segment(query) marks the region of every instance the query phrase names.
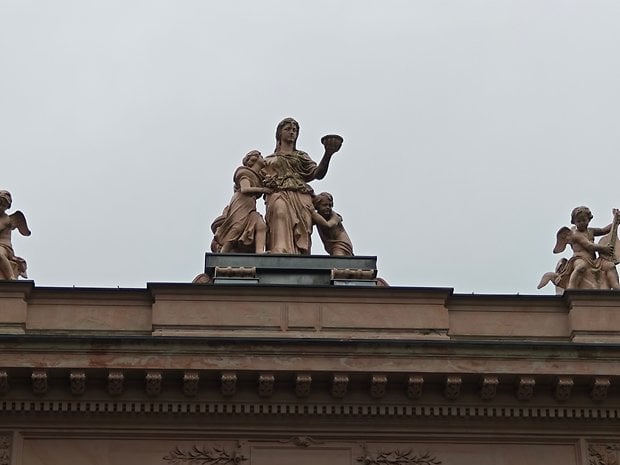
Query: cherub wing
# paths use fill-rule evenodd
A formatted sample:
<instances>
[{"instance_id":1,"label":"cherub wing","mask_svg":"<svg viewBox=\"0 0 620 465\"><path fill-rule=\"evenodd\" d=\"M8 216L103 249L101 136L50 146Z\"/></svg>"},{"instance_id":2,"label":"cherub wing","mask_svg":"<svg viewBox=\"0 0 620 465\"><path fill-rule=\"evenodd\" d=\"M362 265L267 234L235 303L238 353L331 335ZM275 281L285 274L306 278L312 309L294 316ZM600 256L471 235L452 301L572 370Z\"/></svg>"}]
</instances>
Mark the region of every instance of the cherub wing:
<instances>
[{"instance_id":1,"label":"cherub wing","mask_svg":"<svg viewBox=\"0 0 620 465\"><path fill-rule=\"evenodd\" d=\"M13 227L17 228L20 233L25 236L30 236L31 232L28 227L26 219L24 215L21 211L17 211L10 215L9 214Z\"/></svg>"},{"instance_id":2,"label":"cherub wing","mask_svg":"<svg viewBox=\"0 0 620 465\"><path fill-rule=\"evenodd\" d=\"M563 227L556 233L556 244L553 250L553 253L560 253L564 251L569 241L571 230L567 227Z\"/></svg>"}]
</instances>

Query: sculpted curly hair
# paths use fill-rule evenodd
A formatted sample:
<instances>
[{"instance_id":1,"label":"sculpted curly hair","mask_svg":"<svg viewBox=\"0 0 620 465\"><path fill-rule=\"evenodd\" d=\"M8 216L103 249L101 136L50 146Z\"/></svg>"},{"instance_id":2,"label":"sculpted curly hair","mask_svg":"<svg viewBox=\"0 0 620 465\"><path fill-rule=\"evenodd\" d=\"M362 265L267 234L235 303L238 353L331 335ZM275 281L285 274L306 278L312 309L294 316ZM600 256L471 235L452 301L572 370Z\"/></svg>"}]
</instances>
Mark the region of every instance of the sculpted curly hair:
<instances>
[{"instance_id":1,"label":"sculpted curly hair","mask_svg":"<svg viewBox=\"0 0 620 465\"><path fill-rule=\"evenodd\" d=\"M0 190L0 200L5 202L7 206L7 208L10 208L12 204L12 198L11 193L5 190Z\"/></svg>"},{"instance_id":2,"label":"sculpted curly hair","mask_svg":"<svg viewBox=\"0 0 620 465\"><path fill-rule=\"evenodd\" d=\"M249 162L252 157L257 157L261 155L261 153L260 152L256 150L252 150L246 154L242 160L242 164L247 167L252 165L249 165Z\"/></svg>"},{"instance_id":3,"label":"sculpted curly hair","mask_svg":"<svg viewBox=\"0 0 620 465\"><path fill-rule=\"evenodd\" d=\"M578 206L573 209L571 213L571 224L575 224L575 219L578 215L583 213L587 215L587 216L590 221L593 217L593 216L589 208L585 206Z\"/></svg>"},{"instance_id":4,"label":"sculpted curly hair","mask_svg":"<svg viewBox=\"0 0 620 465\"><path fill-rule=\"evenodd\" d=\"M329 200L330 203L333 207L333 197L330 193L326 192L323 192L313 197L312 201L315 208L317 207L321 200L325 199Z\"/></svg>"}]
</instances>

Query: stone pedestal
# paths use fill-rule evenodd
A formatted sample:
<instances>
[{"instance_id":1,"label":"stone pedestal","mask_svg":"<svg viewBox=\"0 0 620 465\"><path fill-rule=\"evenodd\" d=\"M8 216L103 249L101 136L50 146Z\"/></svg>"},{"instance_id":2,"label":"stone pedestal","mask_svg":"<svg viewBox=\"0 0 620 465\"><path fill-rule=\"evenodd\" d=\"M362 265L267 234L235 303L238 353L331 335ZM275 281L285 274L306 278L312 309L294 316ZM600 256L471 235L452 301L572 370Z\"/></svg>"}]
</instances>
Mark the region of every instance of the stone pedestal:
<instances>
[{"instance_id":1,"label":"stone pedestal","mask_svg":"<svg viewBox=\"0 0 620 465\"><path fill-rule=\"evenodd\" d=\"M376 276L377 274L376 257L360 256L330 256L267 254L215 254L207 253L205 259L205 274L211 278L214 284L262 284L319 286L326 285L377 286Z\"/></svg>"}]
</instances>

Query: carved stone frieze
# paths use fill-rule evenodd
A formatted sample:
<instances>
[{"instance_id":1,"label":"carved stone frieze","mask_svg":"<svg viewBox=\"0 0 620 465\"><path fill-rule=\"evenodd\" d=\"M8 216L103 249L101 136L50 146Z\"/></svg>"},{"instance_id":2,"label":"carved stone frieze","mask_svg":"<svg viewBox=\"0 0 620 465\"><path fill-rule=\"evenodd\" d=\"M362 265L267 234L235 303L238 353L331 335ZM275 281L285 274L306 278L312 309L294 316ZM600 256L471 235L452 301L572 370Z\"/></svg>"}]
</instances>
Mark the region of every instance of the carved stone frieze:
<instances>
[{"instance_id":1,"label":"carved stone frieze","mask_svg":"<svg viewBox=\"0 0 620 465\"><path fill-rule=\"evenodd\" d=\"M48 390L48 378L46 370L38 369L34 369L31 375L33 393L36 395L45 395Z\"/></svg>"},{"instance_id":2,"label":"carved stone frieze","mask_svg":"<svg viewBox=\"0 0 620 465\"><path fill-rule=\"evenodd\" d=\"M297 374L295 380L295 392L296 396L300 398L304 398L309 396L311 391L312 378L310 374Z\"/></svg>"},{"instance_id":3,"label":"carved stone frieze","mask_svg":"<svg viewBox=\"0 0 620 465\"><path fill-rule=\"evenodd\" d=\"M383 375L371 375L370 393L371 397L376 398L381 398L385 396L388 382L387 376Z\"/></svg>"},{"instance_id":4,"label":"carved stone frieze","mask_svg":"<svg viewBox=\"0 0 620 465\"><path fill-rule=\"evenodd\" d=\"M295 436L288 439L278 441L281 443L291 443L299 447L303 447L305 448L310 446L315 445L323 444L325 442L316 440L309 436Z\"/></svg>"},{"instance_id":5,"label":"carved stone frieze","mask_svg":"<svg viewBox=\"0 0 620 465\"><path fill-rule=\"evenodd\" d=\"M112 396L120 396L124 391L124 375L122 371L115 370L108 372L107 387L108 393Z\"/></svg>"},{"instance_id":6,"label":"carved stone frieze","mask_svg":"<svg viewBox=\"0 0 620 465\"><path fill-rule=\"evenodd\" d=\"M10 465L11 463L12 437L12 433L0 432L0 465Z\"/></svg>"},{"instance_id":7,"label":"carved stone frieze","mask_svg":"<svg viewBox=\"0 0 620 465\"><path fill-rule=\"evenodd\" d=\"M618 465L620 461L618 454L620 450L620 444L590 444L588 447L588 455L589 465Z\"/></svg>"},{"instance_id":8,"label":"carved stone frieze","mask_svg":"<svg viewBox=\"0 0 620 465\"><path fill-rule=\"evenodd\" d=\"M146 373L145 380L145 388L146 394L150 397L154 397L160 395L162 387L162 373L159 371L150 371Z\"/></svg>"},{"instance_id":9,"label":"carved stone frieze","mask_svg":"<svg viewBox=\"0 0 620 465\"><path fill-rule=\"evenodd\" d=\"M497 376L482 376L480 383L480 396L482 400L489 401L495 398L497 393L497 389L499 384L499 380Z\"/></svg>"},{"instance_id":10,"label":"carved stone frieze","mask_svg":"<svg viewBox=\"0 0 620 465\"><path fill-rule=\"evenodd\" d=\"M198 392L199 386L200 377L198 372L190 371L186 371L183 375L183 392L185 396L191 397L196 396Z\"/></svg>"},{"instance_id":11,"label":"carved stone frieze","mask_svg":"<svg viewBox=\"0 0 620 465\"><path fill-rule=\"evenodd\" d=\"M220 387L222 395L227 396L232 396L236 393L237 375L231 372L222 373L220 381L222 382Z\"/></svg>"},{"instance_id":12,"label":"carved stone frieze","mask_svg":"<svg viewBox=\"0 0 620 465\"><path fill-rule=\"evenodd\" d=\"M215 277L219 278L223 277L230 278L256 278L256 267L234 267L230 266L228 267L215 267Z\"/></svg>"},{"instance_id":13,"label":"carved stone frieze","mask_svg":"<svg viewBox=\"0 0 620 465\"><path fill-rule=\"evenodd\" d=\"M332 271L332 279L337 280L341 279L354 280L371 280L375 279L377 274L377 270L365 269L341 269L333 268Z\"/></svg>"},{"instance_id":14,"label":"carved stone frieze","mask_svg":"<svg viewBox=\"0 0 620 465\"><path fill-rule=\"evenodd\" d=\"M518 400L523 401L528 401L532 399L534 394L535 380L532 376L520 376L517 381L516 392L516 396Z\"/></svg>"},{"instance_id":15,"label":"carved stone frieze","mask_svg":"<svg viewBox=\"0 0 620 465\"><path fill-rule=\"evenodd\" d=\"M609 388L611 384L610 379L606 377L596 377L593 382L590 391L590 397L595 401L604 401L607 397Z\"/></svg>"},{"instance_id":16,"label":"carved stone frieze","mask_svg":"<svg viewBox=\"0 0 620 465\"><path fill-rule=\"evenodd\" d=\"M444 391L444 395L447 399L452 400L456 400L459 396L461 391L462 381L461 376L447 376Z\"/></svg>"},{"instance_id":17,"label":"carved stone frieze","mask_svg":"<svg viewBox=\"0 0 620 465\"><path fill-rule=\"evenodd\" d=\"M272 374L260 374L258 380L258 393L260 397L268 397L272 396L274 392L275 380L275 376Z\"/></svg>"},{"instance_id":18,"label":"carved stone frieze","mask_svg":"<svg viewBox=\"0 0 620 465\"><path fill-rule=\"evenodd\" d=\"M574 383L572 377L562 376L558 377L555 383L554 394L555 399L559 401L567 401L570 397Z\"/></svg>"},{"instance_id":19,"label":"carved stone frieze","mask_svg":"<svg viewBox=\"0 0 620 465\"><path fill-rule=\"evenodd\" d=\"M74 370L70 372L69 378L70 384L70 388L72 395L76 396L80 396L84 394L86 390L86 373L82 370Z\"/></svg>"},{"instance_id":20,"label":"carved stone frieze","mask_svg":"<svg viewBox=\"0 0 620 465\"><path fill-rule=\"evenodd\" d=\"M356 460L364 465L441 465L442 461L429 452L415 452L411 449L402 450L398 449L387 451L380 451L374 454L370 454L367 449L367 447L364 443L363 448L363 454Z\"/></svg>"},{"instance_id":21,"label":"carved stone frieze","mask_svg":"<svg viewBox=\"0 0 620 465\"><path fill-rule=\"evenodd\" d=\"M6 370L0 370L0 395L5 394L9 391L9 383L8 374Z\"/></svg>"},{"instance_id":22,"label":"carved stone frieze","mask_svg":"<svg viewBox=\"0 0 620 465\"><path fill-rule=\"evenodd\" d=\"M334 398L340 399L345 397L347 393L348 388L349 378L347 375L334 375L332 381L332 386L331 393Z\"/></svg>"},{"instance_id":23,"label":"carved stone frieze","mask_svg":"<svg viewBox=\"0 0 620 465\"><path fill-rule=\"evenodd\" d=\"M424 378L421 376L412 375L408 377L406 389L407 395L410 399L418 399L422 396L424 383Z\"/></svg>"},{"instance_id":24,"label":"carved stone frieze","mask_svg":"<svg viewBox=\"0 0 620 465\"><path fill-rule=\"evenodd\" d=\"M172 465L190 464L203 465L237 465L249 459L237 449L230 451L218 446L208 447L205 446L199 447L195 445L189 449L183 449L176 447L162 458Z\"/></svg>"}]
</instances>

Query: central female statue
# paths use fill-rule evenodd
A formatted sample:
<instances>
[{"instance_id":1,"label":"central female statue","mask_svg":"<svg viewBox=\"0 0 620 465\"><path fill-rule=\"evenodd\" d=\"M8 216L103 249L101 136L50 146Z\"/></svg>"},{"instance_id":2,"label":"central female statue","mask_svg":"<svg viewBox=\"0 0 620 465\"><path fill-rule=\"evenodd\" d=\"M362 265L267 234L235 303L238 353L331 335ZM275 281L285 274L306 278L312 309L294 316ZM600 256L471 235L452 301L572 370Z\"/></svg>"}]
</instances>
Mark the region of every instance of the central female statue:
<instances>
[{"instance_id":1,"label":"central female statue","mask_svg":"<svg viewBox=\"0 0 620 465\"><path fill-rule=\"evenodd\" d=\"M272 190L272 193L266 195L266 220L268 228L267 249L270 253L287 254L310 254L311 248L312 219L313 205L312 201L313 190L307 183L315 179L323 179L327 172L331 156L340 149L342 138L335 136L328 136L322 140L325 147L325 152L318 166L305 152L297 150L296 143L299 132L299 124L293 118L286 118L278 124L276 131L276 145L275 152L265 158L264 175L264 186Z\"/></svg>"}]
</instances>

